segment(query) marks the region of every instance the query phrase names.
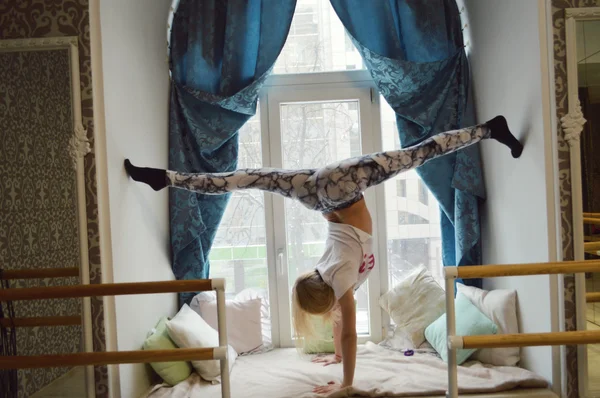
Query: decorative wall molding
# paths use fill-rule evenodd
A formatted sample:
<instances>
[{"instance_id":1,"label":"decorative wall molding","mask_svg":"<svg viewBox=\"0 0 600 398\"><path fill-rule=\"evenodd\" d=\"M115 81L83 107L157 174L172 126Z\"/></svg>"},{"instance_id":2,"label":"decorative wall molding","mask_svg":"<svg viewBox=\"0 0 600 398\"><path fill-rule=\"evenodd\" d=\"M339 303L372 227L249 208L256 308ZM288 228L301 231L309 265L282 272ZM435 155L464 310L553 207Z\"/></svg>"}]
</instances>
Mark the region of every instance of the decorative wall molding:
<instances>
[{"instance_id":1,"label":"decorative wall molding","mask_svg":"<svg viewBox=\"0 0 600 398\"><path fill-rule=\"evenodd\" d=\"M579 149L579 142L582 131L585 124L587 122L582 112L579 99L576 99L576 104L574 104L575 111L569 113L561 118L561 125L564 132L564 138L567 142L571 148L575 146Z\"/></svg>"},{"instance_id":2,"label":"decorative wall molding","mask_svg":"<svg viewBox=\"0 0 600 398\"><path fill-rule=\"evenodd\" d=\"M74 163L75 168L77 168L77 162L81 159L86 155L91 152L90 142L87 136L87 132L81 123L75 126L74 133L70 141L70 146L69 151Z\"/></svg>"},{"instance_id":3,"label":"decorative wall molding","mask_svg":"<svg viewBox=\"0 0 600 398\"><path fill-rule=\"evenodd\" d=\"M565 19L574 18L579 20L592 19L600 19L600 7L584 7L582 8L569 8L565 9Z\"/></svg>"},{"instance_id":4,"label":"decorative wall molding","mask_svg":"<svg viewBox=\"0 0 600 398\"><path fill-rule=\"evenodd\" d=\"M0 40L0 50L15 50L22 51L31 48L31 49L61 47L77 47L78 43L78 38L73 36L65 36L63 37L33 38Z\"/></svg>"}]
</instances>

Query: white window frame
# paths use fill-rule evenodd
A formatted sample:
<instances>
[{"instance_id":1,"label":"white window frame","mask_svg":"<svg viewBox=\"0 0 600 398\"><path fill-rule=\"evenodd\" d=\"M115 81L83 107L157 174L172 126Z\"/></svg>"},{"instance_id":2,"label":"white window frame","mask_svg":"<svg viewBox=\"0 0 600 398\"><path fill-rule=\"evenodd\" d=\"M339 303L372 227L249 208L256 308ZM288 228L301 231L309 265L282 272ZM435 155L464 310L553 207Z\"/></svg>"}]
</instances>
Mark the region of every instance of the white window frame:
<instances>
[{"instance_id":1,"label":"white window frame","mask_svg":"<svg viewBox=\"0 0 600 398\"><path fill-rule=\"evenodd\" d=\"M281 136L279 120L279 104L283 102L328 101L354 99L358 98L360 102L361 134L361 151L365 154L382 150L382 138L381 111L378 92L368 70L354 70L321 73L272 75L268 78L261 92L260 103L261 135L263 160L264 167L282 167L282 151L274 148L281 148ZM265 206L268 273L273 345L283 347L293 346L290 325L290 294L288 286L287 266L285 253L277 250L285 247L285 229L283 223L275 223L276 218L284 214L284 199L273 195L265 195ZM374 251L378 261L378 272L372 273L368 279L369 295L369 317L370 335L359 336L358 343L369 341L378 342L386 335L389 318L379 305L379 296L388 289L387 236L384 186L382 184L366 192L365 197L373 218Z\"/></svg>"}]
</instances>

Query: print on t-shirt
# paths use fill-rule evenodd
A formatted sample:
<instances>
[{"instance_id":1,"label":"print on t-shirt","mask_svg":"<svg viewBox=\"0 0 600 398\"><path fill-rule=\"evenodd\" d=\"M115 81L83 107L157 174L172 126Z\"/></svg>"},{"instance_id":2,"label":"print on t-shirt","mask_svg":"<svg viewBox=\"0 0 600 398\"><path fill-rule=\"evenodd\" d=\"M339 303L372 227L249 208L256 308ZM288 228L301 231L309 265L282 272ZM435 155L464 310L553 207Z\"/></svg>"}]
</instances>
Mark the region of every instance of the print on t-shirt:
<instances>
[{"instance_id":1,"label":"print on t-shirt","mask_svg":"<svg viewBox=\"0 0 600 398\"><path fill-rule=\"evenodd\" d=\"M375 265L375 258L373 254L367 255L369 254L364 254L362 263L359 269L359 273L361 274L365 272L365 269L369 271L373 269Z\"/></svg>"},{"instance_id":2,"label":"print on t-shirt","mask_svg":"<svg viewBox=\"0 0 600 398\"><path fill-rule=\"evenodd\" d=\"M362 285L375 265L375 258L373 254L372 239L371 235L351 225L330 222L324 253L315 267L325 282L332 287L337 299L341 298L351 287L355 291Z\"/></svg>"}]
</instances>

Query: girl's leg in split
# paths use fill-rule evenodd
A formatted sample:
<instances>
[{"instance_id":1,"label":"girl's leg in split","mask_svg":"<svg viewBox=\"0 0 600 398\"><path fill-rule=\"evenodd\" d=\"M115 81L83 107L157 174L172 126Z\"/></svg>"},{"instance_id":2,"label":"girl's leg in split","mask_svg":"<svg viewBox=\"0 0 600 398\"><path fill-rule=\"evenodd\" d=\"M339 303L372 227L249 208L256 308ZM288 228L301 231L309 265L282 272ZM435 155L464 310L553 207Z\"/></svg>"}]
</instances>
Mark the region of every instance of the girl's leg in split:
<instances>
[{"instance_id":1,"label":"girl's leg in split","mask_svg":"<svg viewBox=\"0 0 600 398\"><path fill-rule=\"evenodd\" d=\"M513 157L519 157L522 151L522 146L509 130L504 117L499 116L482 125L442 133L430 138L415 146L399 150L377 153L349 159L329 165L317 170L244 169L226 173L208 173L188 174L156 169L134 167L127 159L124 163L128 173L134 180L146 183L157 191L167 186L172 186L206 194L223 194L243 189L256 189L270 192L298 200L309 209L326 212L342 208L354 203L362 198L362 192L368 188L379 184L401 173L420 166L430 160L462 149L488 138L492 138L506 145L511 149Z\"/></svg>"},{"instance_id":2,"label":"girl's leg in split","mask_svg":"<svg viewBox=\"0 0 600 398\"><path fill-rule=\"evenodd\" d=\"M125 162L125 167L128 173L134 180L146 183L157 191L169 186L209 195L220 195L240 190L255 189L275 193L285 197L299 200L303 205L311 209L318 209L315 187L308 183L309 178L316 171L311 169L299 170L285 170L269 168L257 169L240 169L232 172L218 173L181 173L167 170L135 167L127 158Z\"/></svg>"},{"instance_id":3,"label":"girl's leg in split","mask_svg":"<svg viewBox=\"0 0 600 398\"><path fill-rule=\"evenodd\" d=\"M315 173L315 169L290 170L267 168L259 169L239 169L235 171L226 173L180 173L172 171L166 171L168 185L204 194L215 195L223 194L239 190L255 189L278 194L287 198L297 199L305 206L311 209L318 207L315 192L315 188L308 183L309 178Z\"/></svg>"},{"instance_id":4,"label":"girl's leg in split","mask_svg":"<svg viewBox=\"0 0 600 398\"><path fill-rule=\"evenodd\" d=\"M484 139L491 138L495 139L511 148L513 157L519 157L522 151L522 145L510 132L503 116L499 116L482 125L442 133L430 138L415 146L399 150L382 152L349 159L328 166L319 170L310 178L315 180L319 200L326 208L335 209L344 207L354 202L362 197L362 192L368 188L379 184L401 173L422 165L428 161L441 156L452 153L472 145Z\"/></svg>"}]
</instances>

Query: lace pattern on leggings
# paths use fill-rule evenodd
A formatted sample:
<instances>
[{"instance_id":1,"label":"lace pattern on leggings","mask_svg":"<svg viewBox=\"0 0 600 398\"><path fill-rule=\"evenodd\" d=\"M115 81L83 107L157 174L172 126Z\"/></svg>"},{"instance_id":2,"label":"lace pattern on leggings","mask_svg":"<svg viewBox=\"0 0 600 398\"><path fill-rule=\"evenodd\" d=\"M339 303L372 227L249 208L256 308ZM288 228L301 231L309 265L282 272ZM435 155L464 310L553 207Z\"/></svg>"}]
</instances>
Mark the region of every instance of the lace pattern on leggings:
<instances>
[{"instance_id":1,"label":"lace pattern on leggings","mask_svg":"<svg viewBox=\"0 0 600 398\"><path fill-rule=\"evenodd\" d=\"M217 195L245 189L256 189L274 193L299 201L307 208L325 213L346 207L360 200L364 191L402 173L420 166L433 159L460 150L490 137L490 131L484 124L472 127L440 133L414 146L398 150L381 152L352 158L333 163L318 169L289 170L272 168L250 169L241 169L226 173L182 173L167 171L168 182L172 186L204 194Z\"/></svg>"}]
</instances>

